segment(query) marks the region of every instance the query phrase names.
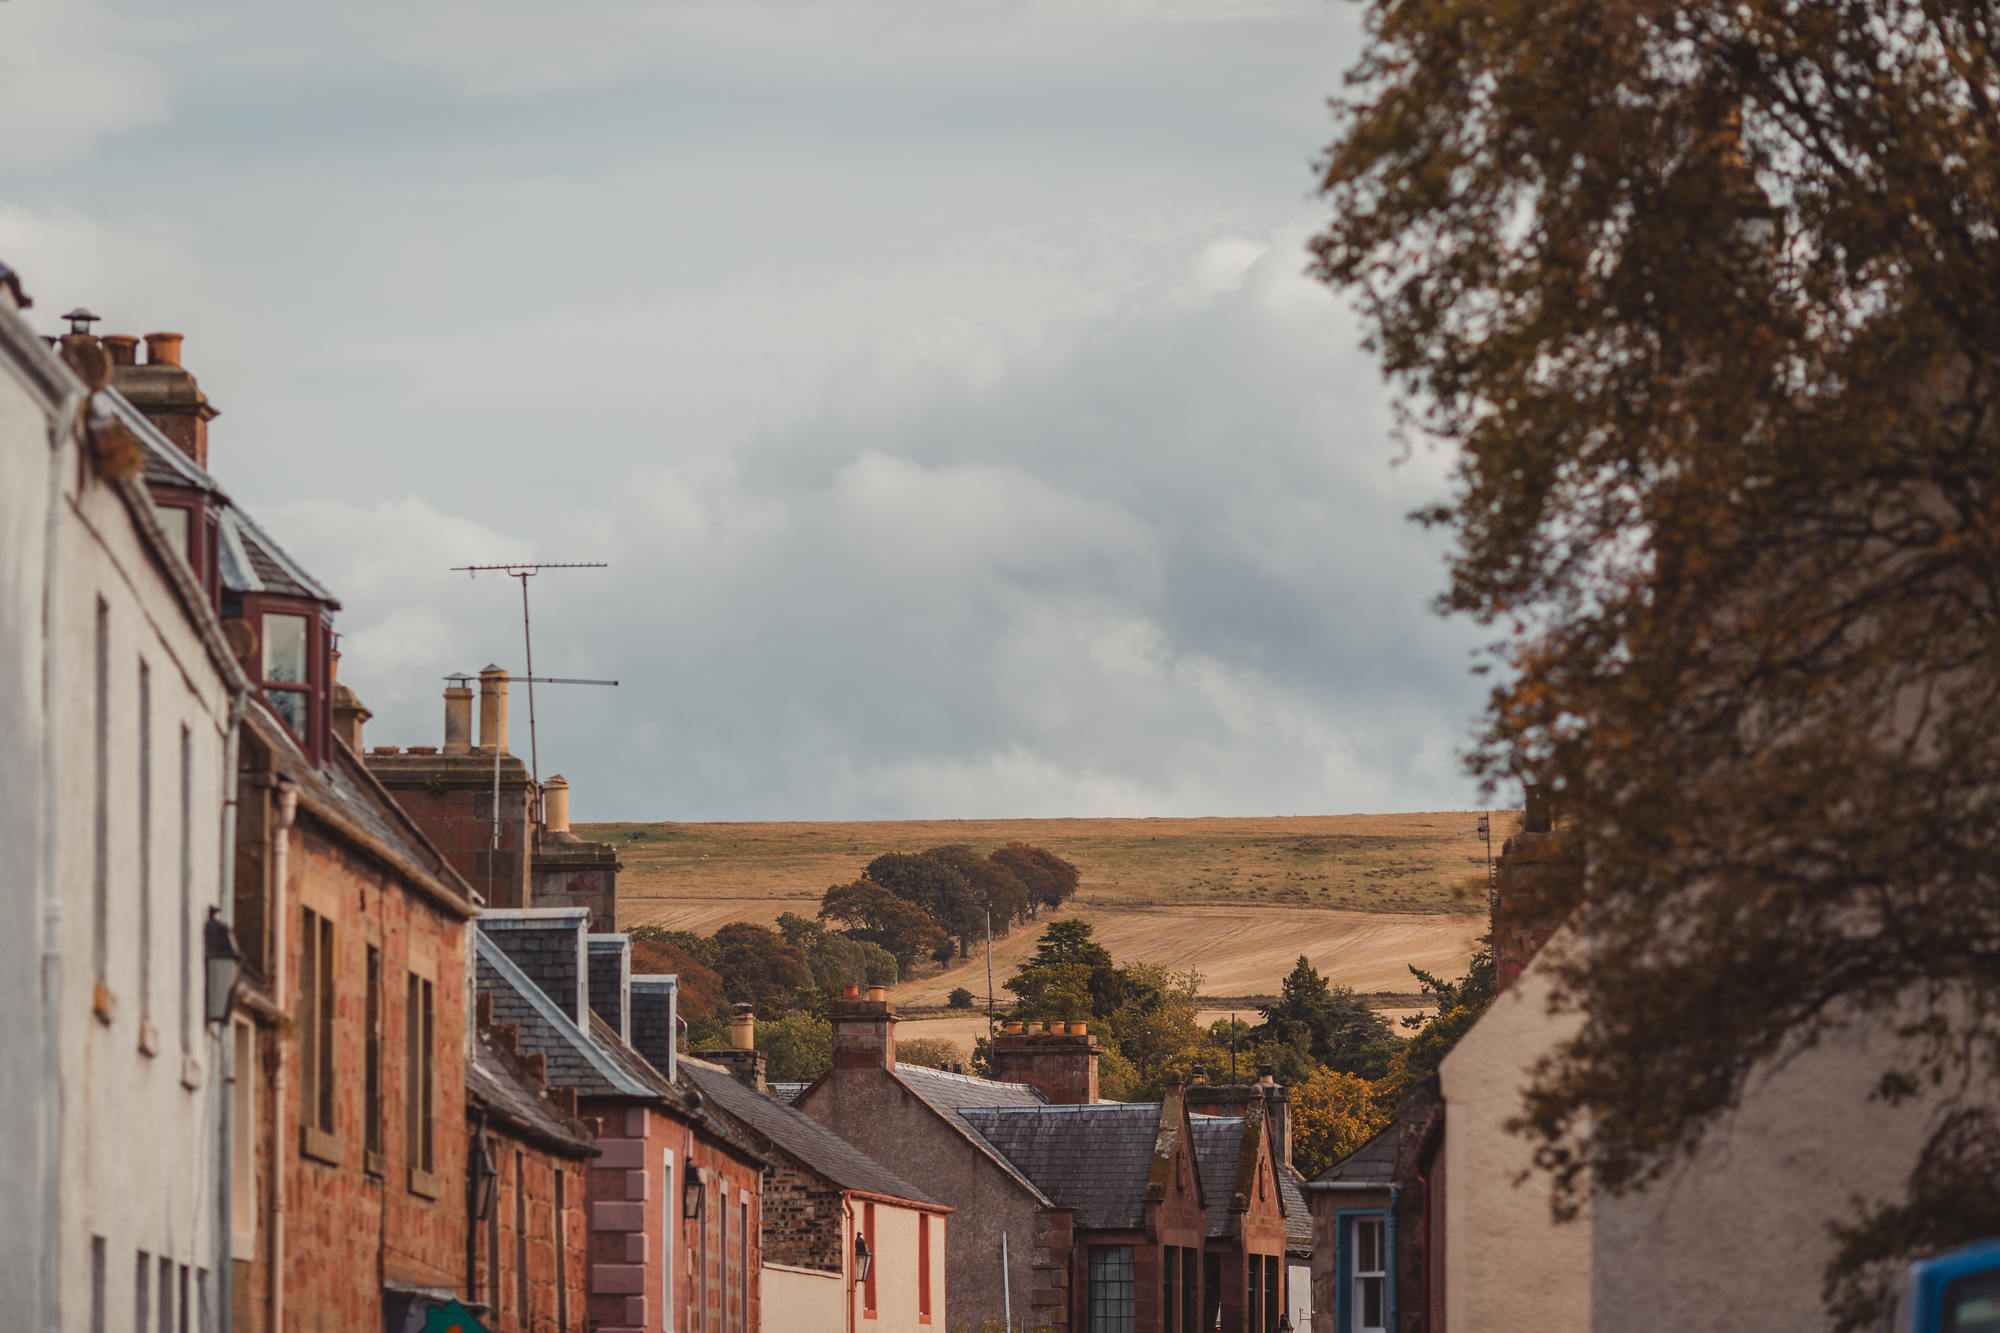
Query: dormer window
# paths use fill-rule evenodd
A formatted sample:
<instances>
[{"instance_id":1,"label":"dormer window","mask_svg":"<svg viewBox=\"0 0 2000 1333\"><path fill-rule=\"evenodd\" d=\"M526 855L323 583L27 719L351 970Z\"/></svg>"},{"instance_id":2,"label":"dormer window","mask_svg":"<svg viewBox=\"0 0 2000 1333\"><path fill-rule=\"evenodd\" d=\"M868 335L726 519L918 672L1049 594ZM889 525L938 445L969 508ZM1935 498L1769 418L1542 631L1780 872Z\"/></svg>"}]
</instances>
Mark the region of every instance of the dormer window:
<instances>
[{"instance_id":1,"label":"dormer window","mask_svg":"<svg viewBox=\"0 0 2000 1333\"><path fill-rule=\"evenodd\" d=\"M220 611L220 589L217 515L215 509L200 492L178 487L154 486L151 493L158 520L177 551L186 561L213 607Z\"/></svg>"},{"instance_id":2,"label":"dormer window","mask_svg":"<svg viewBox=\"0 0 2000 1333\"><path fill-rule=\"evenodd\" d=\"M248 595L241 600L241 617L255 630L255 649L243 663L256 680L260 694L270 711L284 724L310 758L319 763L327 754L330 729L330 677L331 613L323 604L303 599Z\"/></svg>"}]
</instances>

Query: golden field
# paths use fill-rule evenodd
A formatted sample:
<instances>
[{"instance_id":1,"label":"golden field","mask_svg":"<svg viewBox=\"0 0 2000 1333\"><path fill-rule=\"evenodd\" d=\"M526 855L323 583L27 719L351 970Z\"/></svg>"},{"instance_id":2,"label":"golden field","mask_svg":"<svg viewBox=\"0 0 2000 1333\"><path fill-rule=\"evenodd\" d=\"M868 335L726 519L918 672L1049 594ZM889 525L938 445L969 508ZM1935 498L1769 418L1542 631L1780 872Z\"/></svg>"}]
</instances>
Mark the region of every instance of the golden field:
<instances>
[{"instance_id":1,"label":"golden field","mask_svg":"<svg viewBox=\"0 0 2000 1333\"><path fill-rule=\"evenodd\" d=\"M1115 957L1201 971L1204 996L1269 996L1302 952L1331 979L1367 993L1414 993L1407 964L1455 977L1485 931L1485 844L1476 834L1476 811L1408 814L1191 819L1094 819L577 825L579 837L615 844L625 868L620 881L621 925L657 924L707 933L732 920L771 924L786 910L812 916L826 887L853 880L876 854L963 842L982 852L1014 839L1043 846L1077 865L1082 879L1078 897L1059 915L1087 918ZM985 995L984 959L907 980L894 995L906 1007L928 1010L959 984ZM994 943L996 985L1030 952L1041 925L1032 922ZM1520 827L1518 810L1493 813L1493 849ZM963 1015L938 1016L939 1030L973 1026Z\"/></svg>"}]
</instances>

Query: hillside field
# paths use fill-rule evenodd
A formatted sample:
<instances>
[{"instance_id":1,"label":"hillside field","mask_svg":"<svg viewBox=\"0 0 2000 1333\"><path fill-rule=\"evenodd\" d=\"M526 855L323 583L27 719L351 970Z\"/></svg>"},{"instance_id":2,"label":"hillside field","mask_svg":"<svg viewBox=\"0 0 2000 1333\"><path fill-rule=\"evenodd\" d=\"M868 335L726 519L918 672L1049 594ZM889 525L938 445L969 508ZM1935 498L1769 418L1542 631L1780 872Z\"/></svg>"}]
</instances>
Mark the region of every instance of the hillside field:
<instances>
[{"instance_id":1,"label":"hillside field","mask_svg":"<svg viewBox=\"0 0 2000 1333\"><path fill-rule=\"evenodd\" d=\"M615 845L625 868L619 880L621 925L657 924L707 933L732 920L771 924L786 910L811 917L825 888L854 880L875 855L962 842L984 852L1014 839L1042 846L1078 865L1081 891L1059 916L1087 918L1117 959L1200 970L1203 995L1241 1000L1276 993L1280 979L1302 952L1337 983L1389 998L1416 991L1406 965L1456 977L1485 931L1485 843L1476 835L1477 811L1411 814L1189 819L1091 819L750 823L625 823L577 825L578 836ZM959 984L985 995L985 959L979 958L913 978L893 992L906 1009L928 1010ZM995 985L1029 954L1050 913L994 942ZM1493 817L1493 850L1520 827L1519 811L1496 811Z\"/></svg>"}]
</instances>

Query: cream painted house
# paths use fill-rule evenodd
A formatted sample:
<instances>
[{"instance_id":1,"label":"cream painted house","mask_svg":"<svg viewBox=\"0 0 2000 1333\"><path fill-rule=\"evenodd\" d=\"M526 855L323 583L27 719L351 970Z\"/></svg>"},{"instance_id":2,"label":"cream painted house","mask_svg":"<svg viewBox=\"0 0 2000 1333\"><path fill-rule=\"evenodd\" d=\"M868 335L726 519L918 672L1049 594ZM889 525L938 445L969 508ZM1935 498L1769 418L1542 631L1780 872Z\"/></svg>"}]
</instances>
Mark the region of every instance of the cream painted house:
<instances>
[{"instance_id":1,"label":"cream painted house","mask_svg":"<svg viewBox=\"0 0 2000 1333\"><path fill-rule=\"evenodd\" d=\"M0 966L11 1021L0 1098L11 1123L31 1129L36 1151L11 1153L0 1179L16 1243L0 1248L0 1298L35 1329L217 1328L226 1302L227 1238L222 1206L226 1073L220 1027L207 1022L205 939L212 910L224 907L221 870L232 733L247 686L223 642L213 609L136 475L136 436L172 449L142 415L109 391L95 394L43 344L10 297L0 297L0 455L7 560L0 624L6 655L0 678L0 747L9 757L7 816L24 874L6 879L13 897ZM97 341L83 338L82 371L108 379Z\"/></svg>"}]
</instances>

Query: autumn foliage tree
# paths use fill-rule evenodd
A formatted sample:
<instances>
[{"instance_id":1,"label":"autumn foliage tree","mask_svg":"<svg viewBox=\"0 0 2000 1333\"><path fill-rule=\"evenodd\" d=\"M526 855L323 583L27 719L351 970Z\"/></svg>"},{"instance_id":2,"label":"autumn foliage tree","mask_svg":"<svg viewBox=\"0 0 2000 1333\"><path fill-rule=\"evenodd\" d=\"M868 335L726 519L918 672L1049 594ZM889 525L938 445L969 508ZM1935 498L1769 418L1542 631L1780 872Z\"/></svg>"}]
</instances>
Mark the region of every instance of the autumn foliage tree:
<instances>
[{"instance_id":1,"label":"autumn foliage tree","mask_svg":"<svg viewBox=\"0 0 2000 1333\"><path fill-rule=\"evenodd\" d=\"M924 909L866 878L848 884L831 886L823 896L819 917L843 924L854 937L879 945L891 955L906 974L918 958L932 954L947 938Z\"/></svg>"},{"instance_id":2,"label":"autumn foliage tree","mask_svg":"<svg viewBox=\"0 0 2000 1333\"><path fill-rule=\"evenodd\" d=\"M1080 873L1075 865L1046 849L1017 840L1003 845L989 854L989 859L1008 872L1026 888L1031 909L1038 906L1059 907L1076 894L1080 881Z\"/></svg>"},{"instance_id":3,"label":"autumn foliage tree","mask_svg":"<svg viewBox=\"0 0 2000 1333\"><path fill-rule=\"evenodd\" d=\"M1538 0L1371 0L1367 48L1335 105L1340 127L1323 163L1331 219L1313 244L1317 273L1358 300L1385 368L1402 388L1407 433L1455 452L1451 494L1424 516L1455 536L1446 606L1496 629L1496 681L1476 762L1484 776L1546 783L1572 820L1588 867L1540 906L1586 925L1591 943L1559 971L1561 997L1584 1021L1535 1082L1527 1124L1563 1198L1639 1187L1689 1157L1758 1070L1853 1022L1902 1031L1881 1057L1882 1092L1959 1087L1986 1098L2000 1026L2000 621L2000 244L2000 11L1977 0ZM1986 1223L1970 1213L1926 1231L1939 1244ZM1959 1199L1934 1160L1924 1197Z\"/></svg>"}]
</instances>

